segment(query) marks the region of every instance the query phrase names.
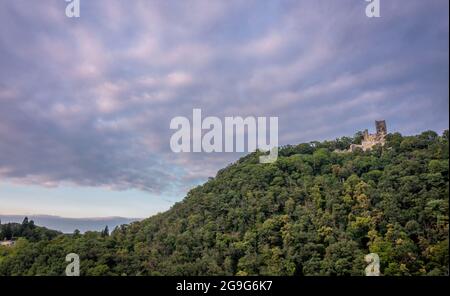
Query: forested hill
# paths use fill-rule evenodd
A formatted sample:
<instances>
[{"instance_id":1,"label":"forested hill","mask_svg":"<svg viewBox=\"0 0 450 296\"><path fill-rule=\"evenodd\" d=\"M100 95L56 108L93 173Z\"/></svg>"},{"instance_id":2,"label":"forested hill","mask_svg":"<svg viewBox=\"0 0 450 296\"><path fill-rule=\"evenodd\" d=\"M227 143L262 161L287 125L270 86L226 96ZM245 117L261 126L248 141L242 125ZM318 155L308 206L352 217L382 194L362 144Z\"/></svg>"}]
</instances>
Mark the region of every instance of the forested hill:
<instances>
[{"instance_id":1,"label":"forested hill","mask_svg":"<svg viewBox=\"0 0 450 296\"><path fill-rule=\"evenodd\" d=\"M272 164L258 164L258 153L250 154L219 172L215 178L191 190L183 201L176 204L168 211L145 220L116 228L111 234L91 232L69 236L61 235L54 239L32 242L22 239L13 248L0 248L0 275L25 274L63 274L66 264L65 255L72 252L80 254L82 275L338 275L364 275L364 255L373 252L380 256L382 275L448 275L449 153L448 130L441 137L431 130L416 136L402 137L399 133L387 135L387 145L366 152L338 153L332 151L360 142L360 134L352 138L342 138L335 141L319 142L283 147L277 161Z\"/></svg>"},{"instance_id":2,"label":"forested hill","mask_svg":"<svg viewBox=\"0 0 450 296\"><path fill-rule=\"evenodd\" d=\"M13 240L16 238L24 238L30 241L36 242L37 241L52 239L63 233L58 231L52 230L42 227L36 226L33 220L29 220L28 217L25 217L22 223L10 223L2 224L0 220L0 241L7 240Z\"/></svg>"}]
</instances>

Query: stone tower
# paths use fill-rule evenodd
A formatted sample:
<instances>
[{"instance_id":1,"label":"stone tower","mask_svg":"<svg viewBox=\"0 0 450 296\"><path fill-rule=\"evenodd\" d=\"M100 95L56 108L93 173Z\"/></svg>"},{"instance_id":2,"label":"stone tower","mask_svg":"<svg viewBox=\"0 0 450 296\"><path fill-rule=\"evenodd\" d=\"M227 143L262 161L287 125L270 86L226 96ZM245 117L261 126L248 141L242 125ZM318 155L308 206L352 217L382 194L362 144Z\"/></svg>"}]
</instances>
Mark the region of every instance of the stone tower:
<instances>
[{"instance_id":1,"label":"stone tower","mask_svg":"<svg viewBox=\"0 0 450 296\"><path fill-rule=\"evenodd\" d=\"M379 121L375 121L376 129L376 135L379 136L386 135L387 133L386 123L385 120L381 120Z\"/></svg>"}]
</instances>

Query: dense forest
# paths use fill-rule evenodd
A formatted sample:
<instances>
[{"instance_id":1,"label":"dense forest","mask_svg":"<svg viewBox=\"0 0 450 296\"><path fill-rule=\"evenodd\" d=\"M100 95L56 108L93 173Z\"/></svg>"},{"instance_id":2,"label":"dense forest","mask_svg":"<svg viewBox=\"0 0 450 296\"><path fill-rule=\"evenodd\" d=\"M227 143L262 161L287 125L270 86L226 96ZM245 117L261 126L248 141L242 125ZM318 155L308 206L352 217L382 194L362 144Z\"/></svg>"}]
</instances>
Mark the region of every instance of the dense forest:
<instances>
[{"instance_id":1,"label":"dense forest","mask_svg":"<svg viewBox=\"0 0 450 296\"><path fill-rule=\"evenodd\" d=\"M118 227L112 231L78 233L33 239L26 237L19 238L14 247L0 247L0 275L63 275L67 263L64 259L68 253L77 253L81 257L81 275L364 275L364 256L371 252L379 254L382 276L420 275L448 275L449 253L449 153L448 130L441 137L431 130L416 136L403 136L398 133L387 135L386 144L365 152L360 150L349 153L333 152L361 141L361 133L333 141L315 142L282 147L277 161L271 164L260 164L258 160L259 152L251 153L218 172L216 177L191 190L183 201L176 204L168 211L138 222Z\"/></svg>"}]
</instances>

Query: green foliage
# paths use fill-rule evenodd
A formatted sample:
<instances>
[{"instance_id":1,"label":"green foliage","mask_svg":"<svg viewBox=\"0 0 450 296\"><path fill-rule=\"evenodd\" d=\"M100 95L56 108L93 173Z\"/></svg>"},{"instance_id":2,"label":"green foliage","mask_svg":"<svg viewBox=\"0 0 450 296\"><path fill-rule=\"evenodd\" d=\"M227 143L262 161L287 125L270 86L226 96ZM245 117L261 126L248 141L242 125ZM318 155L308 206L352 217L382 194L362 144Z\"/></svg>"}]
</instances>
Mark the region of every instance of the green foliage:
<instances>
[{"instance_id":1,"label":"green foliage","mask_svg":"<svg viewBox=\"0 0 450 296\"><path fill-rule=\"evenodd\" d=\"M388 135L386 145L366 152L334 153L335 149L345 149L351 143L360 142L361 132L353 138L342 138L335 141L318 142L282 147L278 161L272 164L258 164L259 152L250 154L224 169L206 183L191 190L183 201L176 204L168 211L138 222L118 227L109 234L109 230L82 234L62 235L44 240L28 234L12 248L0 248L0 275L62 275L65 268L64 255L73 252L81 256L81 275L358 275L364 275L364 255L373 252L379 254L382 274L387 276L412 275L448 275L449 252L448 247L449 176L448 167L448 130L442 137L428 130L417 136L404 137L397 133Z\"/></svg>"}]
</instances>

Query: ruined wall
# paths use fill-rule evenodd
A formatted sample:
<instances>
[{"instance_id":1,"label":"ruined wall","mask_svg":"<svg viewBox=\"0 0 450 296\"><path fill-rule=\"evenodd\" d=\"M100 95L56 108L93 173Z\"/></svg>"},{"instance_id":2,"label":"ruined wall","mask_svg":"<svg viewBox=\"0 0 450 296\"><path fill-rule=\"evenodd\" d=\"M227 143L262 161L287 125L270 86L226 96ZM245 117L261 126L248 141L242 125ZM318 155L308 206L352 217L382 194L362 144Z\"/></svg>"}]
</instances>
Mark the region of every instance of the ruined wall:
<instances>
[{"instance_id":1,"label":"ruined wall","mask_svg":"<svg viewBox=\"0 0 450 296\"><path fill-rule=\"evenodd\" d=\"M368 130L366 129L363 133L363 139L360 145L354 144L351 145L348 151L350 152L353 151L358 148L362 149L364 151L369 150L374 146L378 144L379 144L383 146L385 143L385 137L387 133L386 123L384 119L379 121L375 121L376 133L377 134L369 134Z\"/></svg>"}]
</instances>

